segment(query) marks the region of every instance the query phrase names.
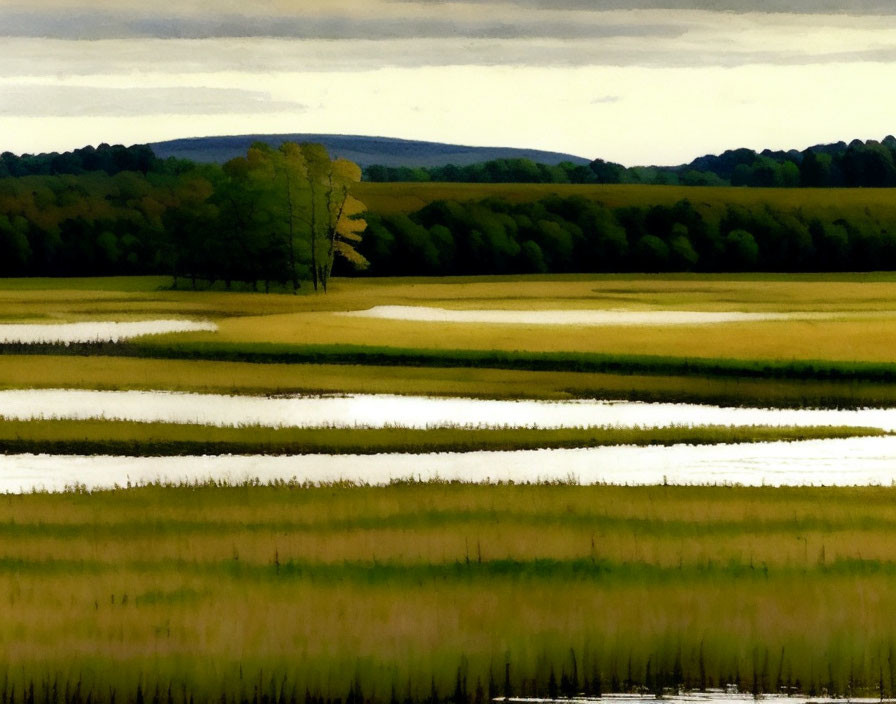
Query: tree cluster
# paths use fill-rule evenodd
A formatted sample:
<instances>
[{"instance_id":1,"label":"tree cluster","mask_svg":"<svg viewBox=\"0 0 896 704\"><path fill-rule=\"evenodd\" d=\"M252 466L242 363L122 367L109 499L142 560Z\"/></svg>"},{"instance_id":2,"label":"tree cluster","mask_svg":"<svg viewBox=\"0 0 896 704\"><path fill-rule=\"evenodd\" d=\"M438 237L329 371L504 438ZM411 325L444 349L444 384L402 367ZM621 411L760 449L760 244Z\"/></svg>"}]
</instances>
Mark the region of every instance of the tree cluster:
<instances>
[{"instance_id":1,"label":"tree cluster","mask_svg":"<svg viewBox=\"0 0 896 704\"><path fill-rule=\"evenodd\" d=\"M332 160L321 145L284 143L278 151L259 143L244 157L216 166L107 173L101 170L79 175L28 176L0 179L0 276L53 276L163 273L209 284L243 282L255 288L259 282L298 286L303 279L325 289L338 256L359 267L367 264L355 248L367 223L359 217L365 207L350 195L351 186L360 179L360 169L349 161Z\"/></svg>"},{"instance_id":2,"label":"tree cluster","mask_svg":"<svg viewBox=\"0 0 896 704\"><path fill-rule=\"evenodd\" d=\"M158 159L148 145L136 145L129 147L118 145L111 146L104 143L95 148L90 146L63 153L47 153L35 155L26 154L18 156L6 151L0 155L0 178L39 175L82 174L94 172L101 172L111 175L127 171L139 172L145 174L150 171L163 171L175 169L179 163L175 160L163 161Z\"/></svg>"},{"instance_id":3,"label":"tree cluster","mask_svg":"<svg viewBox=\"0 0 896 704\"><path fill-rule=\"evenodd\" d=\"M671 206L609 208L584 198L552 196L536 202L517 204L495 199L472 202L437 201L410 215L370 215L361 251L372 263L368 273L379 275L420 275L589 272L744 271L803 271L872 270L896 268L896 222L882 224L868 217L855 217L850 221L836 215L808 217L798 211L777 211L763 205L752 208L730 206L716 219L707 218L686 199Z\"/></svg>"}]
</instances>

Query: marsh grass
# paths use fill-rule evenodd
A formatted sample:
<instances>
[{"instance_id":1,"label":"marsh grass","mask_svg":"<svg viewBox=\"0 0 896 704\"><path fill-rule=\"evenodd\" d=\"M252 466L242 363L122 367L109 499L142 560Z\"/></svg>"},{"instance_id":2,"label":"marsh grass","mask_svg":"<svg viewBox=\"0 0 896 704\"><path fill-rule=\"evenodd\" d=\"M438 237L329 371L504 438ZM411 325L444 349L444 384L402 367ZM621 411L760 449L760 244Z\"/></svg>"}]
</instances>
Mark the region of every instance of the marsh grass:
<instances>
[{"instance_id":1,"label":"marsh grass","mask_svg":"<svg viewBox=\"0 0 896 704\"><path fill-rule=\"evenodd\" d=\"M293 455L310 454L358 454L529 450L543 448L583 448L614 445L651 445L740 443L880 436L887 435L883 430L872 428L837 427L705 426L701 427L635 428L596 427L551 429L448 427L421 429L398 427L374 428L275 428L259 426L223 427L187 424L148 423L106 420L4 420L0 416L0 454L34 454L152 456L231 454Z\"/></svg>"},{"instance_id":2,"label":"marsh grass","mask_svg":"<svg viewBox=\"0 0 896 704\"><path fill-rule=\"evenodd\" d=\"M544 372L466 367L428 367L254 363L98 356L0 355L0 388L52 388L118 390L166 390L237 395L371 393L503 399L618 399L635 401L705 403L724 406L805 407L888 407L896 405L896 383L770 379L569 372Z\"/></svg>"},{"instance_id":3,"label":"marsh grass","mask_svg":"<svg viewBox=\"0 0 896 704\"><path fill-rule=\"evenodd\" d=\"M129 356L142 358L196 360L262 364L332 364L377 366L486 368L528 371L552 371L628 375L685 376L759 379L785 379L860 382L866 381L890 383L896 382L896 362L854 362L823 360L808 360L671 357L656 355L621 355L580 352L542 352L459 349L452 350L355 345L310 345L274 343L192 342L145 341L119 344L25 345L0 345L0 355L55 354Z\"/></svg>"},{"instance_id":4,"label":"marsh grass","mask_svg":"<svg viewBox=\"0 0 896 704\"><path fill-rule=\"evenodd\" d=\"M477 485L404 482L385 487L322 485L141 487L128 490L0 496L0 697L5 702L226 702L240 703L481 702L506 695L541 696L686 687L701 688L736 683L745 691L774 691L787 685L807 694L890 695L896 682L892 668L895 559L896 489L779 489L724 487L590 487L566 485Z\"/></svg>"},{"instance_id":5,"label":"marsh grass","mask_svg":"<svg viewBox=\"0 0 896 704\"><path fill-rule=\"evenodd\" d=\"M335 280L327 295L266 295L231 292L110 290L114 282L99 279L94 290L79 280L67 291L59 281L41 290L11 282L6 290L0 290L0 319L68 321L191 317L213 320L219 327L219 333L192 333L166 337L164 344L225 342L251 346L259 342L291 345L392 347L429 350L486 350L638 356L648 349L658 357L798 361L817 359L847 364L856 361L889 363L896 340L896 281L892 274L793 275L582 275ZM549 332L523 325L440 324L346 318L331 313L365 309L378 305L426 306L456 308L534 310L623 309L820 313L831 319L804 321L796 320L693 326L606 327L584 330L575 326L558 326ZM133 288L126 279L119 284L120 289Z\"/></svg>"}]
</instances>

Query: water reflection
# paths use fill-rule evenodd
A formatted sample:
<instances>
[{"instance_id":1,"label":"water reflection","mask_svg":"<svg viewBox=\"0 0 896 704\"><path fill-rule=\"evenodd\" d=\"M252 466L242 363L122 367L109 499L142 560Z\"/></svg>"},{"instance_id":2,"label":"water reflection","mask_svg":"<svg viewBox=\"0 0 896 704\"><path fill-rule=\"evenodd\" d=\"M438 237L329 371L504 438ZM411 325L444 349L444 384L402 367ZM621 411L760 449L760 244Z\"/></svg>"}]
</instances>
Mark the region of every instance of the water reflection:
<instances>
[{"instance_id":1,"label":"water reflection","mask_svg":"<svg viewBox=\"0 0 896 704\"><path fill-rule=\"evenodd\" d=\"M204 331L216 331L217 327L214 323L207 321L173 320L150 320L127 322L101 321L55 324L0 324L0 344L67 344L101 342L115 342L140 336L181 332Z\"/></svg>"},{"instance_id":2,"label":"water reflection","mask_svg":"<svg viewBox=\"0 0 896 704\"><path fill-rule=\"evenodd\" d=\"M195 423L224 426L254 425L308 427L397 426L419 428L442 426L538 427L547 428L599 426L626 427L666 427L674 425L742 425L801 426L833 425L871 427L896 431L896 409L779 409L722 407L707 405L594 400L548 401L527 400L523 401L364 394L337 396L258 397L154 391L105 391L52 389L0 390L0 416L10 419L61 418L70 419L118 419L145 422Z\"/></svg>"},{"instance_id":3,"label":"water reflection","mask_svg":"<svg viewBox=\"0 0 896 704\"><path fill-rule=\"evenodd\" d=\"M757 443L733 445L650 447L604 447L583 449L455 453L358 455L258 456L220 456L145 458L26 455L0 456L0 492L15 492L37 488L58 491L75 484L93 488L154 481L193 482L211 479L238 482L256 478L263 482L293 479L311 482L351 481L381 484L402 478L456 480L475 482L515 481L522 482L574 480L584 484L727 484L787 486L814 485L841 486L864 485L890 485L896 478L896 436L796 442Z\"/></svg>"},{"instance_id":4,"label":"water reflection","mask_svg":"<svg viewBox=\"0 0 896 704\"><path fill-rule=\"evenodd\" d=\"M786 320L807 320L828 319L832 317L829 313L795 312L784 313L772 312L662 310L641 311L620 309L598 310L579 309L537 310L458 310L419 306L390 306L386 305L363 310L335 313L344 316L422 322L434 322L498 324L604 326L648 326L693 325Z\"/></svg>"}]
</instances>

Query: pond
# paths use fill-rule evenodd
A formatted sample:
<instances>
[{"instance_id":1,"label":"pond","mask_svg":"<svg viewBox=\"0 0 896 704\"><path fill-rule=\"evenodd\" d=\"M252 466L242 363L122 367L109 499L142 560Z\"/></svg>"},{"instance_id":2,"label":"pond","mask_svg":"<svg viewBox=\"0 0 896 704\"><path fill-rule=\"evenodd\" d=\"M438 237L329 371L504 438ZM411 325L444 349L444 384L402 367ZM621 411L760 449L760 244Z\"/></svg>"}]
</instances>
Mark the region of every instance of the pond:
<instances>
[{"instance_id":1,"label":"pond","mask_svg":"<svg viewBox=\"0 0 896 704\"><path fill-rule=\"evenodd\" d=\"M67 344L101 342L115 342L140 336L182 332L205 331L217 331L217 325L208 321L174 320L147 320L127 322L101 321L49 324L0 324L0 344Z\"/></svg>"},{"instance_id":2,"label":"pond","mask_svg":"<svg viewBox=\"0 0 896 704\"><path fill-rule=\"evenodd\" d=\"M154 391L111 391L50 389L0 390L0 416L9 419L57 418L62 419L115 419L148 422L192 423L223 426L251 425L305 427L373 427L400 426L414 428L446 426L558 428L596 426L631 427L666 427L677 425L863 426L896 431L896 409L779 409L723 407L708 405L592 400L548 401L526 400L522 401L365 394L337 396L299 396L277 397L242 396Z\"/></svg>"},{"instance_id":3,"label":"pond","mask_svg":"<svg viewBox=\"0 0 896 704\"><path fill-rule=\"evenodd\" d=\"M473 482L575 480L584 484L739 484L751 486L851 485L890 485L896 478L896 436L817 441L756 443L733 445L650 447L604 447L584 449L501 452L436 453L413 455L203 456L153 458L22 455L0 456L0 492L9 493L37 488L56 492L76 484L90 489L155 481L190 482L212 479L237 482L255 478L263 482L282 479L315 482L343 480L380 484L402 478L456 480Z\"/></svg>"},{"instance_id":4,"label":"pond","mask_svg":"<svg viewBox=\"0 0 896 704\"><path fill-rule=\"evenodd\" d=\"M366 310L341 312L336 315L406 321L493 324L611 326L655 326L715 324L765 321L830 319L833 315L826 313L796 312L743 312L737 311L637 310L615 309L603 310L569 309L547 310L456 310L433 307L401 306L376 306Z\"/></svg>"}]
</instances>

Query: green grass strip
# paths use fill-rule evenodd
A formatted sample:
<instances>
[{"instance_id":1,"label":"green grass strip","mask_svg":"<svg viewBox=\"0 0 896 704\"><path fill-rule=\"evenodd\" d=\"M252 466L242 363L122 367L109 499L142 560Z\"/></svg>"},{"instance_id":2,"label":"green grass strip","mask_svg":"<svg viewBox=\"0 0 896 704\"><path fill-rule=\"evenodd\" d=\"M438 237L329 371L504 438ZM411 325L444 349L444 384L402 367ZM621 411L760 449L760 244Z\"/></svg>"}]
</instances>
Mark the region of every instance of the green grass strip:
<instances>
[{"instance_id":1,"label":"green grass strip","mask_svg":"<svg viewBox=\"0 0 896 704\"><path fill-rule=\"evenodd\" d=\"M851 381L896 382L896 364L884 362L858 362L815 360L755 360L564 352L546 353L522 351L482 350L442 350L352 345L304 345L264 343L188 342L174 344L148 341L126 343L46 344L1 344L0 354L49 354L122 356L143 358L201 360L276 364L331 364L420 367L487 368L532 371L564 371L602 373L745 378L758 379L791 379Z\"/></svg>"},{"instance_id":2,"label":"green grass strip","mask_svg":"<svg viewBox=\"0 0 896 704\"><path fill-rule=\"evenodd\" d=\"M467 559L441 562L346 561L342 562L323 562L299 560L281 560L273 553L268 562L256 563L231 559L198 562L190 560L172 559L161 561L52 558L48 559L0 558L0 574L77 575L126 571L144 573L210 576L238 581L253 580L303 580L339 584L351 583L367 585L412 584L419 586L425 582L489 582L497 579L558 581L566 584L574 580L617 581L656 585L686 581L767 579L822 578L896 577L896 562L871 559L840 559L823 564L813 561L800 565L771 565L734 560L724 562L712 561L665 566L644 562L622 562L597 558L478 559L474 554Z\"/></svg>"},{"instance_id":3,"label":"green grass strip","mask_svg":"<svg viewBox=\"0 0 896 704\"><path fill-rule=\"evenodd\" d=\"M11 454L33 453L140 456L177 456L207 454L256 454L271 455L451 452L576 448L621 445L715 444L883 436L886 432L874 428L834 427L715 426L652 428L609 428L605 427L548 429L451 427L427 429L398 428L271 428L256 426L234 428L196 425L120 421L34 420L35 421L0 421L0 453Z\"/></svg>"}]
</instances>

